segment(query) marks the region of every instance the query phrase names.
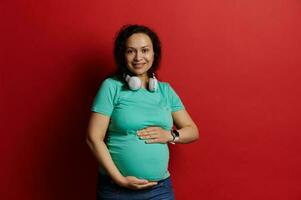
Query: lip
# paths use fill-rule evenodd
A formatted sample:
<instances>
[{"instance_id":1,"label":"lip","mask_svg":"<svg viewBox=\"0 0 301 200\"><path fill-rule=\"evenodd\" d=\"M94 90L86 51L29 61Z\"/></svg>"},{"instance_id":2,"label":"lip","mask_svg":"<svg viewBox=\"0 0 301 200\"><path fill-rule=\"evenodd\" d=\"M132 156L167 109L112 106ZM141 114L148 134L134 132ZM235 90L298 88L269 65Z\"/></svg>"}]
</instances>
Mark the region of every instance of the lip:
<instances>
[{"instance_id":1,"label":"lip","mask_svg":"<svg viewBox=\"0 0 301 200\"><path fill-rule=\"evenodd\" d=\"M143 67L146 63L133 63L133 65L135 68L139 68Z\"/></svg>"},{"instance_id":2,"label":"lip","mask_svg":"<svg viewBox=\"0 0 301 200\"><path fill-rule=\"evenodd\" d=\"M133 63L133 65L141 65L146 63Z\"/></svg>"}]
</instances>

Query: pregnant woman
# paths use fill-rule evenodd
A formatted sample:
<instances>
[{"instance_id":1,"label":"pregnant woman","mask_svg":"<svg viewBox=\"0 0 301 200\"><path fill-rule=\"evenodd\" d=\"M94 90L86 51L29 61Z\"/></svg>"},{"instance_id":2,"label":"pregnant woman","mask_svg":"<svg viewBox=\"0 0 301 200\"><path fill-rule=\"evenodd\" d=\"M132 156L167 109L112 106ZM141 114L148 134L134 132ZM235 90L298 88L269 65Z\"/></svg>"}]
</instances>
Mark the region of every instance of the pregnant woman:
<instances>
[{"instance_id":1,"label":"pregnant woman","mask_svg":"<svg viewBox=\"0 0 301 200\"><path fill-rule=\"evenodd\" d=\"M88 129L87 142L100 165L97 186L97 200L104 199L129 200L158 199L174 200L174 193L168 169L169 155L168 143L189 143L198 139L198 131L197 127L187 112L179 97L169 83L160 81L155 77L155 73L159 66L161 55L161 48L160 41L156 33L146 26L138 25L126 25L121 28L116 37L114 49L114 56L117 67L116 73L103 81L95 98L92 107L92 112ZM177 129L173 130L173 124Z\"/></svg>"}]
</instances>

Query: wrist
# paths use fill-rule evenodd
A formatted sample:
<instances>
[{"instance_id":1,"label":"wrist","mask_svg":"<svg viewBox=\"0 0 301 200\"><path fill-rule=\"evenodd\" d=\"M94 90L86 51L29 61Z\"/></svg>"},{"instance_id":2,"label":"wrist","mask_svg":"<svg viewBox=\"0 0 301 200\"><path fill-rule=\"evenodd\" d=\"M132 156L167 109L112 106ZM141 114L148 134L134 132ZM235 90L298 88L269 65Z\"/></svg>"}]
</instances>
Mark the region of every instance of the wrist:
<instances>
[{"instance_id":1,"label":"wrist","mask_svg":"<svg viewBox=\"0 0 301 200\"><path fill-rule=\"evenodd\" d=\"M115 182L120 186L123 186L123 188L126 184L127 186L127 179L123 176L119 177Z\"/></svg>"},{"instance_id":2,"label":"wrist","mask_svg":"<svg viewBox=\"0 0 301 200\"><path fill-rule=\"evenodd\" d=\"M167 142L165 143L170 143L174 141L174 138L172 134L171 135L171 130L167 131L167 135L166 133L167 137Z\"/></svg>"},{"instance_id":3,"label":"wrist","mask_svg":"<svg viewBox=\"0 0 301 200\"><path fill-rule=\"evenodd\" d=\"M171 137L172 135L172 139L173 140L169 141L169 143L174 144L178 141L180 136L178 131L174 129L171 129L170 132Z\"/></svg>"}]
</instances>

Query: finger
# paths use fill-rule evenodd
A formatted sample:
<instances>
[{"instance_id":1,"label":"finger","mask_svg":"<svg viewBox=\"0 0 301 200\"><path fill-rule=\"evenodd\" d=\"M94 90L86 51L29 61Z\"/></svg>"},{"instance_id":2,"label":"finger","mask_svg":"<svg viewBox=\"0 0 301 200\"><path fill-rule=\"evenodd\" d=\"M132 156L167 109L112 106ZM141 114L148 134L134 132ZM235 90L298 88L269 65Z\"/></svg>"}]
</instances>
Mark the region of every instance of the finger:
<instances>
[{"instance_id":1,"label":"finger","mask_svg":"<svg viewBox=\"0 0 301 200\"><path fill-rule=\"evenodd\" d=\"M138 136L145 138L153 138L157 137L158 133L154 131L150 132L142 132L138 133Z\"/></svg>"},{"instance_id":2,"label":"finger","mask_svg":"<svg viewBox=\"0 0 301 200\"><path fill-rule=\"evenodd\" d=\"M143 189L151 187L157 185L157 182L149 182L149 183L141 185L136 185L137 189Z\"/></svg>"},{"instance_id":3,"label":"finger","mask_svg":"<svg viewBox=\"0 0 301 200\"><path fill-rule=\"evenodd\" d=\"M149 133L150 132L145 129L143 129L136 132L138 133L136 134L140 135L144 135Z\"/></svg>"},{"instance_id":4,"label":"finger","mask_svg":"<svg viewBox=\"0 0 301 200\"><path fill-rule=\"evenodd\" d=\"M144 185L150 183L146 180L139 180L134 182L133 183L133 184L140 185Z\"/></svg>"},{"instance_id":5,"label":"finger","mask_svg":"<svg viewBox=\"0 0 301 200\"><path fill-rule=\"evenodd\" d=\"M158 133L158 131L156 130L151 130L153 131L148 131L148 134L151 135L157 135Z\"/></svg>"},{"instance_id":6,"label":"finger","mask_svg":"<svg viewBox=\"0 0 301 200\"><path fill-rule=\"evenodd\" d=\"M160 139L157 134L149 134L151 135L140 136L141 139L148 140Z\"/></svg>"},{"instance_id":7,"label":"finger","mask_svg":"<svg viewBox=\"0 0 301 200\"><path fill-rule=\"evenodd\" d=\"M136 184L145 184L149 183L149 181L145 179L139 179L135 177L133 177L133 183Z\"/></svg>"},{"instance_id":8,"label":"finger","mask_svg":"<svg viewBox=\"0 0 301 200\"><path fill-rule=\"evenodd\" d=\"M144 142L148 144L155 143L161 143L162 141L161 140L157 138L158 139L149 139Z\"/></svg>"}]
</instances>

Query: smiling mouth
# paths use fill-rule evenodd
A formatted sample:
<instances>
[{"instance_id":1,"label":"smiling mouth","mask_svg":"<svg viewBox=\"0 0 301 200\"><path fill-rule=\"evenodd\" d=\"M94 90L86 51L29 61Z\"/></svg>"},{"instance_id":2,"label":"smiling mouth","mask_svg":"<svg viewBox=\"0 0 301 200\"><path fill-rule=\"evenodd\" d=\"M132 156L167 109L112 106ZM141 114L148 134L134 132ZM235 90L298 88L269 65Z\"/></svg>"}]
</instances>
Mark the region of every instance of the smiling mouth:
<instances>
[{"instance_id":1,"label":"smiling mouth","mask_svg":"<svg viewBox=\"0 0 301 200\"><path fill-rule=\"evenodd\" d=\"M132 65L136 68L140 68L144 66L146 64L144 63L140 63L138 64L134 64Z\"/></svg>"}]
</instances>

